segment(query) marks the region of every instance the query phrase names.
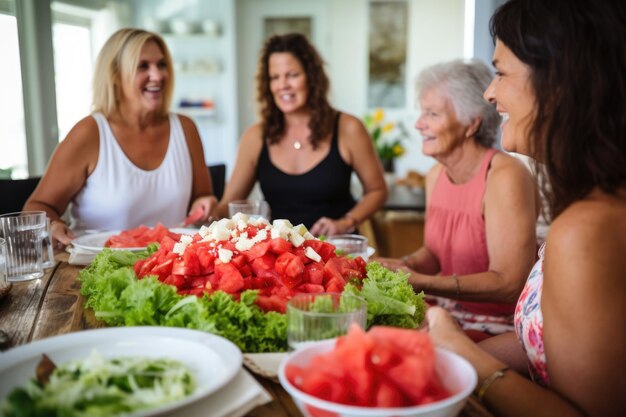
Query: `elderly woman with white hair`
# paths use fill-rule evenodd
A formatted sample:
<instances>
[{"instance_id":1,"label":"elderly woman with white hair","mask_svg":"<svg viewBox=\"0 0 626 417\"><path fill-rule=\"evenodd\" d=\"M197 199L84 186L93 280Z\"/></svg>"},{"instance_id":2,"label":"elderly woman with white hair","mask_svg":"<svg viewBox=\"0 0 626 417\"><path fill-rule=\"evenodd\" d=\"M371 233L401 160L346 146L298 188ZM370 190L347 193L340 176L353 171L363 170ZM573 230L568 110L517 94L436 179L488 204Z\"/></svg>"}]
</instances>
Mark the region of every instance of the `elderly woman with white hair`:
<instances>
[{"instance_id":1,"label":"elderly woman with white hair","mask_svg":"<svg viewBox=\"0 0 626 417\"><path fill-rule=\"evenodd\" d=\"M410 274L409 279L416 291L424 291L432 301L450 311L468 335L477 341L512 329L515 304L535 260L536 249L535 226L538 213L538 196L532 175L523 164L511 156L494 148L500 117L495 108L483 99L482 95L492 79L489 69L481 62L456 60L426 68L418 77L418 94L421 112L415 126L423 138L422 152L438 161L426 177L426 196L427 202L424 246L401 259L380 259L383 264L392 269L400 269Z\"/></svg>"}]
</instances>

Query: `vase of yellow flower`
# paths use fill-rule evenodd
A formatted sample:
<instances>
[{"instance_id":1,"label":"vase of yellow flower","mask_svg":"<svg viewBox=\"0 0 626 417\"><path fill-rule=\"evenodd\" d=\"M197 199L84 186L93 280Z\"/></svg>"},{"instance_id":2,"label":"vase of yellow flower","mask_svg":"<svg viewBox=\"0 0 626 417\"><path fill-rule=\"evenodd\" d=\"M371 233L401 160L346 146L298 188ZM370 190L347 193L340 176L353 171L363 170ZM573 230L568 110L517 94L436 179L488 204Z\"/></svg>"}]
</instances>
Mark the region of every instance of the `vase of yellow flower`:
<instances>
[{"instance_id":1,"label":"vase of yellow flower","mask_svg":"<svg viewBox=\"0 0 626 417\"><path fill-rule=\"evenodd\" d=\"M377 108L373 113L369 114L364 117L364 123L371 137L384 170L386 172L392 173L395 169L395 160L406 153L406 149L402 142L409 136L406 130L402 123L385 122L385 114L383 109Z\"/></svg>"}]
</instances>

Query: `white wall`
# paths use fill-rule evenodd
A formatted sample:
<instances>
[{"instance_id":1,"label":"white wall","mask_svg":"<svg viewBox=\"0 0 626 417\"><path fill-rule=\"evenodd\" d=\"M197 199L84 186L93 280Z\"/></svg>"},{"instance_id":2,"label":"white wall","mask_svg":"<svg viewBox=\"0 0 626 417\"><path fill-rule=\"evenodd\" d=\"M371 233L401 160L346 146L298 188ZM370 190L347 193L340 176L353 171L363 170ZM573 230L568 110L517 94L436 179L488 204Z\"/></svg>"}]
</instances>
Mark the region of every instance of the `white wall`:
<instances>
[{"instance_id":1,"label":"white wall","mask_svg":"<svg viewBox=\"0 0 626 417\"><path fill-rule=\"evenodd\" d=\"M221 152L230 171L233 165L239 139L244 130L257 120L255 96L255 77L258 57L263 41L263 18L271 16L311 16L313 20L313 41L326 62L331 84L331 101L338 109L361 117L368 111L367 104L368 60L368 0L187 0L176 2L161 0L134 0L136 7L135 23L140 24L149 16L162 18L181 17L198 20L216 17L223 25L223 46L224 72L222 76L219 127L203 135L204 142L219 140L225 147ZM416 101L415 80L419 72L425 67L439 62L464 57L465 0L407 0L409 11L409 25L406 81L407 97L404 109L385 109L389 120L402 122L412 134L407 143L407 154L398 160L396 167L398 175L404 175L408 169L426 172L435 162L421 154L421 138L413 127L419 111ZM504 0L475 0L476 25L474 46L475 55L489 63L492 47L487 25L492 10ZM207 152L208 161L217 156Z\"/></svg>"},{"instance_id":2,"label":"white wall","mask_svg":"<svg viewBox=\"0 0 626 417\"><path fill-rule=\"evenodd\" d=\"M236 57L235 41L236 37L234 0L180 0L175 2L166 0L134 0L134 25L154 30L146 25L153 25L155 20L159 23L164 23L162 32L175 59L182 57L179 62L184 61L190 65L201 60L210 60L219 63L220 71L216 74L177 70L175 76L175 88L172 107L176 108L181 99L212 99L215 104L215 115L210 117L205 115L193 116L203 141L206 163L210 164L226 162L227 168L231 168L236 155L236 146L239 135L237 130ZM174 19L183 19L188 22L198 25L205 20L212 20L218 23L220 30L219 36L215 37L202 35L180 36L168 34L168 24Z\"/></svg>"},{"instance_id":3,"label":"white wall","mask_svg":"<svg viewBox=\"0 0 626 417\"><path fill-rule=\"evenodd\" d=\"M331 101L337 109L362 117L367 111L368 51L368 2L363 0L327 0L305 1L270 0L237 0L237 44L238 70L239 134L256 120L254 77L259 51L262 45L262 23L265 16L311 15L314 19L313 39L317 48L327 63L327 69L331 82ZM407 101L404 109L388 109L387 113L389 120L401 120L411 131L416 117L414 85L415 76L425 66L463 56L464 10L464 0L408 0L409 14L409 50L407 56ZM421 153L421 139L414 131L409 142L407 155L398 161L397 170L399 175L403 175L409 168L424 172L434 163L430 158L425 158Z\"/></svg>"}]
</instances>

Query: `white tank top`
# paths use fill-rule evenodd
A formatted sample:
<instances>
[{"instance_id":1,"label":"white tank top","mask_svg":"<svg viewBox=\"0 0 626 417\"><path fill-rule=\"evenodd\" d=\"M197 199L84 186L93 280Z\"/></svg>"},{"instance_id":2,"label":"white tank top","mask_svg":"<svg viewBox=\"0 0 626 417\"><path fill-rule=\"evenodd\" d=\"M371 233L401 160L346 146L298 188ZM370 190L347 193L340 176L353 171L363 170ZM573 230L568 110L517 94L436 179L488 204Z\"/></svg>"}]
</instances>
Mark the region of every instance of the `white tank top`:
<instances>
[{"instance_id":1,"label":"white tank top","mask_svg":"<svg viewBox=\"0 0 626 417\"><path fill-rule=\"evenodd\" d=\"M99 155L95 169L87 179L85 185L72 201L72 228L78 231L95 229L104 230L122 230L136 227L140 225L153 226L158 222L170 227L179 224L186 216L192 192L192 162L183 130L178 115L169 113L170 136L166 155L159 167L149 171L141 169L130 161L118 143L104 115L100 113L95 113L91 116L96 120L99 132Z\"/></svg>"}]
</instances>

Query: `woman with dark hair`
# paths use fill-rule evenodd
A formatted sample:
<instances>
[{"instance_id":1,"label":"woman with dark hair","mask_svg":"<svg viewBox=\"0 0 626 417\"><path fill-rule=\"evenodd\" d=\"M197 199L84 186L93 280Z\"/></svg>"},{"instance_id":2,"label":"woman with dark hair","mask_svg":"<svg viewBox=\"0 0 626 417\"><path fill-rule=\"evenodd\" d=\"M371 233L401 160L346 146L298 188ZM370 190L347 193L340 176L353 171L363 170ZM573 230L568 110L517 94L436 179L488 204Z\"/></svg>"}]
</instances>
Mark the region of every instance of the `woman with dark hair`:
<instances>
[{"instance_id":1,"label":"woman with dark hair","mask_svg":"<svg viewBox=\"0 0 626 417\"><path fill-rule=\"evenodd\" d=\"M38 186L24 206L24 210L45 210L51 220L51 231L54 241L66 245L70 243L75 232L92 229L117 230L132 228L142 225L153 226L159 222L171 227L182 222L190 211L202 210L202 219L206 219L218 200L212 195L210 179L205 163L202 144L195 124L187 117L169 112L174 80L172 60L166 44L158 34L135 28L125 28L117 31L108 39L98 55L93 81L93 113L77 123L56 149ZM60 219L71 201L72 225L67 225Z\"/></svg>"},{"instance_id":2,"label":"woman with dark hair","mask_svg":"<svg viewBox=\"0 0 626 417\"><path fill-rule=\"evenodd\" d=\"M334 110L327 98L330 84L323 67L323 61L313 46L301 33L270 37L266 42L260 56L257 78L257 98L259 102L261 121L246 130L241 139L235 168L225 190L224 196L214 214L219 217L227 216L227 202L247 198L257 179L265 199L269 203L273 218L285 218L296 224L303 223L314 235L329 235L352 232L361 223L383 206L387 193L381 166L368 133L359 118ZM363 186L363 196L357 204L350 192L350 181L353 170L357 174Z\"/></svg>"},{"instance_id":3,"label":"woman with dark hair","mask_svg":"<svg viewBox=\"0 0 626 417\"><path fill-rule=\"evenodd\" d=\"M526 154L536 160L553 221L537 262L518 301L515 316L515 332L494 337L476 346L464 335L444 310L432 307L427 314L429 331L436 343L464 355L476 368L479 378L478 396L495 414L505 416L622 416L626 407L626 169L626 115L623 101L626 94L626 3L617 1L569 0L563 1L511 0L497 10L491 20L491 31L496 43L493 62L498 73L485 93L485 98L494 103L506 120L502 127L502 141L506 149Z\"/></svg>"},{"instance_id":4,"label":"woman with dark hair","mask_svg":"<svg viewBox=\"0 0 626 417\"><path fill-rule=\"evenodd\" d=\"M416 290L437 296L433 301L452 313L466 333L476 340L513 330L513 315L516 301L535 260L536 247L535 226L538 202L536 188L529 170L515 158L494 148L500 119L495 107L483 99L482 94L489 84L492 75L487 66L478 60L469 61L456 60L427 67L418 76L418 91L421 113L415 125L423 138L422 152L439 162L427 173L426 184L427 203L424 246L401 259L380 259L383 264L392 269L401 269L409 274L409 280Z\"/></svg>"}]
</instances>

